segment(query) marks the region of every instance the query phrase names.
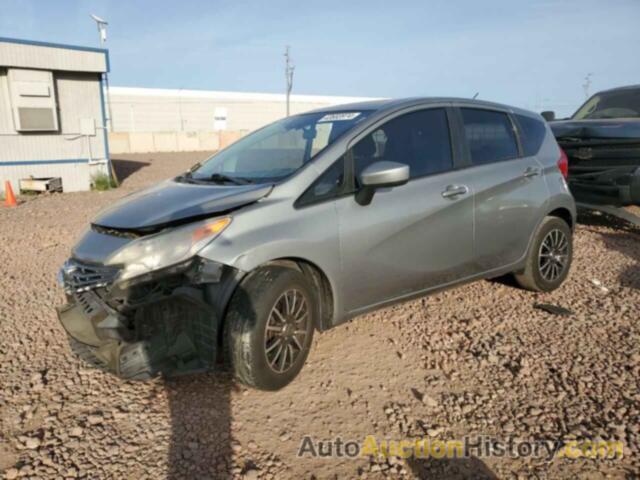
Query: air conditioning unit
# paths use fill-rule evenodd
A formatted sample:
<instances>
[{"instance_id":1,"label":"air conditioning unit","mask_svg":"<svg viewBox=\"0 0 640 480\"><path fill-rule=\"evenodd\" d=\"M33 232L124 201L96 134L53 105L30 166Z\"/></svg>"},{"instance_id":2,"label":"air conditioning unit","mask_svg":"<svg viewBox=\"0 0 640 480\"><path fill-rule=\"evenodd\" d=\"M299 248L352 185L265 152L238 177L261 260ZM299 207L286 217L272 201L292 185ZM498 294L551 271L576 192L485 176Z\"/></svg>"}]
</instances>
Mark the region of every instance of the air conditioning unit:
<instances>
[{"instance_id":1,"label":"air conditioning unit","mask_svg":"<svg viewBox=\"0 0 640 480\"><path fill-rule=\"evenodd\" d=\"M15 129L20 132L53 131L59 130L56 97L52 72L38 70L18 69L8 69L8 79Z\"/></svg>"}]
</instances>

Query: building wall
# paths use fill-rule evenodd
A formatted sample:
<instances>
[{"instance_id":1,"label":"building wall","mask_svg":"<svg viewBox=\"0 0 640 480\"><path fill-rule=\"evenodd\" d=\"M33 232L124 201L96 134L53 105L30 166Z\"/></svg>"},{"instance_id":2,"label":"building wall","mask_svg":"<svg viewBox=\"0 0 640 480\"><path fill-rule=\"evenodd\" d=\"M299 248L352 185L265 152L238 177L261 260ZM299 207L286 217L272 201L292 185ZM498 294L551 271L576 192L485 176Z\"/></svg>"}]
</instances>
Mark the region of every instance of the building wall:
<instances>
[{"instance_id":1,"label":"building wall","mask_svg":"<svg viewBox=\"0 0 640 480\"><path fill-rule=\"evenodd\" d=\"M21 133L15 130L9 98L7 70L0 69L0 190L4 190L4 181L10 180L15 191L18 191L18 179L33 176L59 176L63 178L63 187L65 191L87 190L90 186L91 177L99 172L108 172L107 157L104 129L100 128L103 124L100 75L96 73L64 72L53 72L58 108L59 132L35 132ZM93 137L80 136L80 119L93 119L97 128Z\"/></svg>"},{"instance_id":2,"label":"building wall","mask_svg":"<svg viewBox=\"0 0 640 480\"><path fill-rule=\"evenodd\" d=\"M7 67L28 68L55 71L93 72L97 73L104 72L109 70L107 50L94 48L60 45L14 39L8 39L0 37L0 65Z\"/></svg>"},{"instance_id":3,"label":"building wall","mask_svg":"<svg viewBox=\"0 0 640 480\"><path fill-rule=\"evenodd\" d=\"M110 138L111 151L116 154L121 153L200 150L208 150L222 148L244 135L286 115L285 95L275 94L182 90L111 87L110 99L113 129ZM290 103L291 115L331 105L369 100L368 98L301 95L292 95ZM225 121L216 121L222 115Z\"/></svg>"},{"instance_id":4,"label":"building wall","mask_svg":"<svg viewBox=\"0 0 640 480\"><path fill-rule=\"evenodd\" d=\"M227 121L226 130L254 130L285 116L286 110L284 98L275 100L271 98L252 100L200 97L157 97L120 95L115 86L109 90L114 132L215 131L214 118L216 111L223 109L227 111ZM333 101L301 101L294 98L290 105L292 114L295 114L339 103L339 100Z\"/></svg>"},{"instance_id":5,"label":"building wall","mask_svg":"<svg viewBox=\"0 0 640 480\"><path fill-rule=\"evenodd\" d=\"M246 134L246 131L231 131L209 132L110 132L109 137L110 152L114 154L160 152L210 151L218 150L227 146Z\"/></svg>"}]
</instances>

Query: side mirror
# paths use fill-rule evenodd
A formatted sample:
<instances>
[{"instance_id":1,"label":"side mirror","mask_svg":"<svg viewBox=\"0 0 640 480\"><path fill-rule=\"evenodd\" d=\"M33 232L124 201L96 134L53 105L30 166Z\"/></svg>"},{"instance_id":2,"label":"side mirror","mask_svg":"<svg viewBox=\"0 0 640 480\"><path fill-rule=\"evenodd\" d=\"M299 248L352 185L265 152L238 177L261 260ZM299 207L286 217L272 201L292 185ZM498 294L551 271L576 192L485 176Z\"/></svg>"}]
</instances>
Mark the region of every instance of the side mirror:
<instances>
[{"instance_id":1,"label":"side mirror","mask_svg":"<svg viewBox=\"0 0 640 480\"><path fill-rule=\"evenodd\" d=\"M379 161L370 165L363 170L360 175L359 180L362 187L358 192L356 196L356 201L361 205L366 205L370 203L377 188L400 186L407 183L410 175L409 166L401 163L389 161Z\"/></svg>"},{"instance_id":2,"label":"side mirror","mask_svg":"<svg viewBox=\"0 0 640 480\"><path fill-rule=\"evenodd\" d=\"M541 111L541 115L547 122L553 121L556 119L555 112L553 111L543 111L542 113Z\"/></svg>"}]
</instances>

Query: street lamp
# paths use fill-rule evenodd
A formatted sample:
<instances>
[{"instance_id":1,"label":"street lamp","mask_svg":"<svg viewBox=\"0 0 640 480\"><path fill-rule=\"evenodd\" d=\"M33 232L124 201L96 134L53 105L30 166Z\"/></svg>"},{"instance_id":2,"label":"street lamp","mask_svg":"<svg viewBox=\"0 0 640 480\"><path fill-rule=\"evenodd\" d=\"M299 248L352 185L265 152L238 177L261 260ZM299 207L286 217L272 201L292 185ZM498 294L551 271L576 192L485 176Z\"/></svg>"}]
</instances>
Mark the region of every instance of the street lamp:
<instances>
[{"instance_id":1,"label":"street lamp","mask_svg":"<svg viewBox=\"0 0 640 480\"><path fill-rule=\"evenodd\" d=\"M89 15L96 23L99 35L100 45L103 49L105 43L107 39L107 28L108 22L94 14ZM106 121L108 130L113 132L111 109L110 102L109 89L108 72L104 72L106 105L107 115Z\"/></svg>"},{"instance_id":2,"label":"street lamp","mask_svg":"<svg viewBox=\"0 0 640 480\"><path fill-rule=\"evenodd\" d=\"M100 42L101 46L103 46L107 39L107 32L106 27L109 23L96 15L92 14L91 13L91 18L96 22L100 38Z\"/></svg>"}]
</instances>

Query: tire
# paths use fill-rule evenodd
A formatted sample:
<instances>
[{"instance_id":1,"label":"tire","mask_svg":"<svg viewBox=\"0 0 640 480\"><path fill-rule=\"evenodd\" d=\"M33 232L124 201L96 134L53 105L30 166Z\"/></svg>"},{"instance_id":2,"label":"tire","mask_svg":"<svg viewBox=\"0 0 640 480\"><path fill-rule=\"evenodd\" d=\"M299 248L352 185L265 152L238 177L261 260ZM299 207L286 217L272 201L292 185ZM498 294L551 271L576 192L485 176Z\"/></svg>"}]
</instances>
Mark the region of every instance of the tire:
<instances>
[{"instance_id":1,"label":"tire","mask_svg":"<svg viewBox=\"0 0 640 480\"><path fill-rule=\"evenodd\" d=\"M545 217L538 228L527 256L524 271L513 274L517 282L524 289L540 292L549 292L558 288L568 276L572 261L573 248L572 239L572 231L568 224L559 217ZM560 263L563 257L565 263ZM565 242L561 241L564 236ZM553 247L550 251L549 246Z\"/></svg>"},{"instance_id":2,"label":"tire","mask_svg":"<svg viewBox=\"0 0 640 480\"><path fill-rule=\"evenodd\" d=\"M299 271L284 267L276 266L261 268L251 273L241 283L233 294L225 319L225 355L231 371L238 381L248 386L263 390L272 391L281 389L291 382L301 370L309 353L318 314L317 300L305 276ZM275 357L279 350L281 355Z\"/></svg>"}]
</instances>

